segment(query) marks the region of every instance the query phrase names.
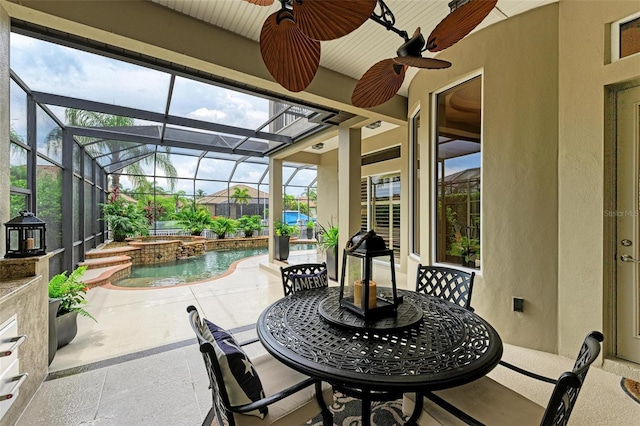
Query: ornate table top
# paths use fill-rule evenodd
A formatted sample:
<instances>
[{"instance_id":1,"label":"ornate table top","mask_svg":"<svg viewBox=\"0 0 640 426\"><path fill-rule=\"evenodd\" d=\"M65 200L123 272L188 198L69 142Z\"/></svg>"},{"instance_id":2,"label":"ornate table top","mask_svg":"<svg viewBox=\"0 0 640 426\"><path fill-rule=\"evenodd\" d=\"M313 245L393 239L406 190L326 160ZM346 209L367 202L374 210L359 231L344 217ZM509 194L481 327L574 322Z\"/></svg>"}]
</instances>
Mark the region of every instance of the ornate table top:
<instances>
[{"instance_id":1,"label":"ornate table top","mask_svg":"<svg viewBox=\"0 0 640 426\"><path fill-rule=\"evenodd\" d=\"M326 298L339 294L339 288L332 287L300 292L283 298L270 305L260 316L257 327L260 340L272 355L291 367L307 375L338 385L374 391L396 391L436 390L464 384L484 376L498 363L502 354L502 341L493 327L476 314L442 299L406 290L398 290L399 295L422 307L423 317L416 326L398 330L357 330L336 326L324 320L318 312L318 306Z\"/></svg>"}]
</instances>

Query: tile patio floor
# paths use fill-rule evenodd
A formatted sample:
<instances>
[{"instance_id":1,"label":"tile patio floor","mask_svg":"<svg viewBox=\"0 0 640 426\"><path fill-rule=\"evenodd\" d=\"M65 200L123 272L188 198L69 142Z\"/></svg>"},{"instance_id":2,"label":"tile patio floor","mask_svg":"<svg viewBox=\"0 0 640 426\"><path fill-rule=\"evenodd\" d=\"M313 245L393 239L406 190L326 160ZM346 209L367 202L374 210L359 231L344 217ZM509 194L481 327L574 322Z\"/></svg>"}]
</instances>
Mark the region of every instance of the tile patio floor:
<instances>
[{"instance_id":1,"label":"tile patio floor","mask_svg":"<svg viewBox=\"0 0 640 426\"><path fill-rule=\"evenodd\" d=\"M51 365L49 378L42 385L16 426L120 425L199 425L210 407L208 381L199 351L187 320L186 306L193 304L205 316L225 327L248 335L254 333L250 326L264 308L283 295L278 265L268 264L265 256L258 256L238 263L234 272L225 277L197 284L171 288L136 290L91 289L88 293L88 309L97 319L98 323L86 318L79 318L79 332L74 341L58 351ZM597 368L592 367L571 419L572 425L640 425L640 405L624 394L619 385L620 377ZM555 377L572 367L573 360L505 344L505 360L530 367L540 373ZM546 405L551 385L534 383L498 366L489 376L515 389L542 405ZM315 260L315 251L293 253L289 259L292 264ZM398 286L408 289L407 277L399 273ZM252 351L262 350L254 345Z\"/></svg>"}]
</instances>

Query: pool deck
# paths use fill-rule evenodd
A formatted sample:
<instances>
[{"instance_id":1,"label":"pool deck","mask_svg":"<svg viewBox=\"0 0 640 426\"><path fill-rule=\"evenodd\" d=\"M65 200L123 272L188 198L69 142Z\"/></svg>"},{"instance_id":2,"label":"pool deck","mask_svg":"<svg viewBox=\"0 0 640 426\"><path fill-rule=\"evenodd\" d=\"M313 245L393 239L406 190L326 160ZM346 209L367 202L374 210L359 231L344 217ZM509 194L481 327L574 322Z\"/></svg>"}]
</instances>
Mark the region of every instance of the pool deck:
<instances>
[{"instance_id":1,"label":"pool deck","mask_svg":"<svg viewBox=\"0 0 640 426\"><path fill-rule=\"evenodd\" d=\"M228 273L211 280L171 287L155 288L121 288L109 285L90 289L86 296L88 303L85 309L96 318L97 322L85 317L78 317L78 334L71 344L58 350L48 371L55 372L194 338L187 320L186 306L195 305L205 317L210 318L229 329L254 323L260 313L271 303L283 296L279 267L286 263L269 263L265 254L236 262ZM292 251L288 263L316 262L317 255L316 250Z\"/></svg>"}]
</instances>

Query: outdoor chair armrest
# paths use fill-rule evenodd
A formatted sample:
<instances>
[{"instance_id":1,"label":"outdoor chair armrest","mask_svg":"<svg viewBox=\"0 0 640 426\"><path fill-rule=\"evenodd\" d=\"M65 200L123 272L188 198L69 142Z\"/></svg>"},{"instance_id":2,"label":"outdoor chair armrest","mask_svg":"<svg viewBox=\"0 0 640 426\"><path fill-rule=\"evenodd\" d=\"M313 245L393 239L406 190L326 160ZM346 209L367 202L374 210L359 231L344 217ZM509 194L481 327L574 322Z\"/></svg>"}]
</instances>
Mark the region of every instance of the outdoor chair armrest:
<instances>
[{"instance_id":1,"label":"outdoor chair armrest","mask_svg":"<svg viewBox=\"0 0 640 426\"><path fill-rule=\"evenodd\" d=\"M537 380L556 385L557 380L537 374L521 368L514 365L501 360L499 364L507 368Z\"/></svg>"},{"instance_id":2,"label":"outdoor chair armrest","mask_svg":"<svg viewBox=\"0 0 640 426\"><path fill-rule=\"evenodd\" d=\"M279 392L248 404L228 407L230 411L238 413L245 413L265 407L292 395L309 386L320 383L318 379L308 378Z\"/></svg>"}]
</instances>

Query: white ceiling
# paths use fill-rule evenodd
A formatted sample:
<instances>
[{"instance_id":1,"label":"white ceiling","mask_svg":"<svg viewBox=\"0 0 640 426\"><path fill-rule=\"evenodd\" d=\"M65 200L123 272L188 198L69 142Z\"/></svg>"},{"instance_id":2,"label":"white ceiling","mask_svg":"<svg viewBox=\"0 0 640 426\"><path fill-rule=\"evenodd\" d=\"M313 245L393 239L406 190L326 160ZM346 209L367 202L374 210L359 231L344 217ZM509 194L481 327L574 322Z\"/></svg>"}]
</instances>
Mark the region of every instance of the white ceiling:
<instances>
[{"instance_id":1,"label":"white ceiling","mask_svg":"<svg viewBox=\"0 0 640 426\"><path fill-rule=\"evenodd\" d=\"M355 31L339 39L321 43L321 66L357 79L371 66L382 59L394 57L397 49L404 41L401 37L370 20ZM263 23L268 16L278 10L280 3L276 0L273 5L266 7L257 6L242 0L150 0L155 3L251 39L258 42ZM405 31L410 35L420 26L425 39L435 27L449 12L448 4L451 0L386 0L385 2L396 17L395 27ZM534 8L558 1L559 0L499 0L496 7L484 21L478 26L477 30ZM405 80L398 94L407 96L408 85L417 72L417 68L410 68L407 72Z\"/></svg>"}]
</instances>

